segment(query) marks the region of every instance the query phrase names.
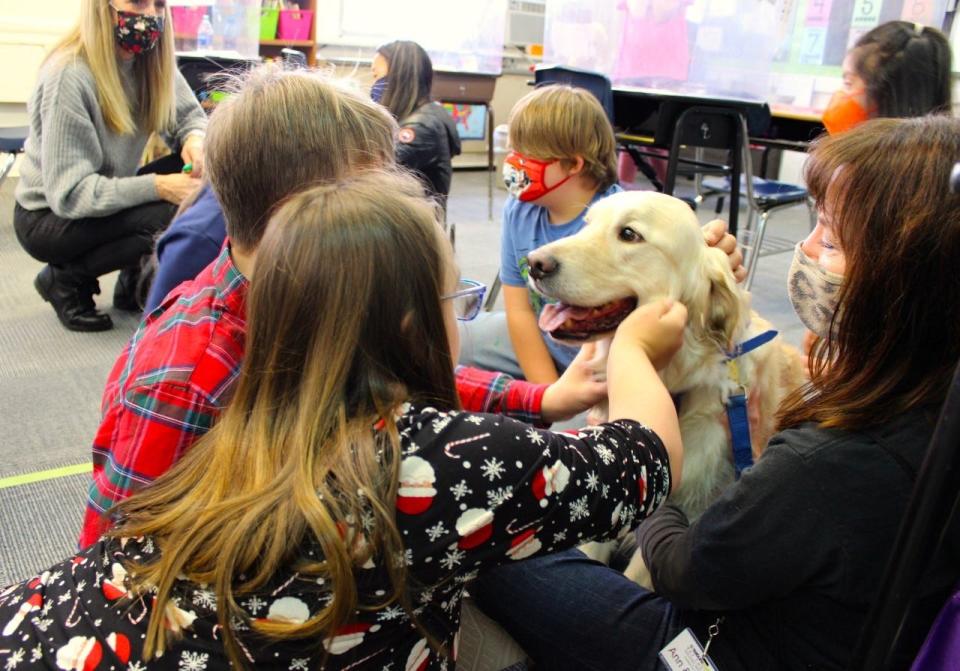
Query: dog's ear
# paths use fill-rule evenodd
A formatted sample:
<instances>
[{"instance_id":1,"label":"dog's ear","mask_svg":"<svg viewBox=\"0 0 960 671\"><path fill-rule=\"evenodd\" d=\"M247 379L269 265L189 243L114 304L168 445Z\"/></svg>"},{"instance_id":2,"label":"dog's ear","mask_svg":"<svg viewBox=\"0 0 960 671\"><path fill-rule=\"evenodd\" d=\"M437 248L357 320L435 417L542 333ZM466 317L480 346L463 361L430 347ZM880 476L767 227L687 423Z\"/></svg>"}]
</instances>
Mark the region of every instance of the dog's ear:
<instances>
[{"instance_id":1,"label":"dog's ear","mask_svg":"<svg viewBox=\"0 0 960 671\"><path fill-rule=\"evenodd\" d=\"M703 313L705 329L709 338L716 343L718 347L725 351L729 349L742 319L745 307L726 256L720 250L710 249L704 259L704 266L709 284L706 308Z\"/></svg>"}]
</instances>

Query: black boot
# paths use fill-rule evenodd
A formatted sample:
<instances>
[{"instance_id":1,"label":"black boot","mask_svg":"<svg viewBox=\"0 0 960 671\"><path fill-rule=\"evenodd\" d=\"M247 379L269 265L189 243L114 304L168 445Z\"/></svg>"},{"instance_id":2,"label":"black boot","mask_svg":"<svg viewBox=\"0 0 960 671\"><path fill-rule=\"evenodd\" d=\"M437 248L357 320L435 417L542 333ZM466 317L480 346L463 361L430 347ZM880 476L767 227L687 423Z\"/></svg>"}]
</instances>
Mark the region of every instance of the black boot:
<instances>
[{"instance_id":1,"label":"black boot","mask_svg":"<svg viewBox=\"0 0 960 671\"><path fill-rule=\"evenodd\" d=\"M94 293L99 293L99 286L95 279L79 277L61 269L55 269L48 265L36 276L34 286L43 299L52 304L61 323L69 330L87 332L104 331L112 328L113 324L109 315L98 312L92 297Z\"/></svg>"},{"instance_id":2,"label":"black boot","mask_svg":"<svg viewBox=\"0 0 960 671\"><path fill-rule=\"evenodd\" d=\"M120 310L135 312L142 312L142 306L138 299L138 287L140 276L140 267L133 267L125 268L120 271L114 290L113 301L114 307Z\"/></svg>"}]
</instances>

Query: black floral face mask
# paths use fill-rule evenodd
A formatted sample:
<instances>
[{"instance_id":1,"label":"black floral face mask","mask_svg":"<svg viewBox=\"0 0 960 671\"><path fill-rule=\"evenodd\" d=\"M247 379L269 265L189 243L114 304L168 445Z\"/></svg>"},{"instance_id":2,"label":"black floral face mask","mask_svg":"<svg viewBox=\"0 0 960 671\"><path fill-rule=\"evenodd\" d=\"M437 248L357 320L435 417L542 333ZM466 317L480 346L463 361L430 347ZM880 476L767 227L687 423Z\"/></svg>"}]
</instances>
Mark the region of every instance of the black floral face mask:
<instances>
[{"instance_id":1,"label":"black floral face mask","mask_svg":"<svg viewBox=\"0 0 960 671\"><path fill-rule=\"evenodd\" d=\"M159 17L132 12L116 10L117 16L117 23L115 27L115 36L118 44L122 49L135 55L146 53L154 49L159 41L163 28L163 17Z\"/></svg>"}]
</instances>

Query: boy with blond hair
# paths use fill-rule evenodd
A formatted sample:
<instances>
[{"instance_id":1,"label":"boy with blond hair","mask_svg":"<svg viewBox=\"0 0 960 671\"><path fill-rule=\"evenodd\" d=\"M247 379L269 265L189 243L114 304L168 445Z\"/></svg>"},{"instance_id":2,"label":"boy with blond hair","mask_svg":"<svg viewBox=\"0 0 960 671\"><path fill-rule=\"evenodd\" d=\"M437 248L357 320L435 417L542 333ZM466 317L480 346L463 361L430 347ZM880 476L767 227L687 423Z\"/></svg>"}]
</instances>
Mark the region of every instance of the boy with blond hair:
<instances>
[{"instance_id":1,"label":"boy with blond hair","mask_svg":"<svg viewBox=\"0 0 960 671\"><path fill-rule=\"evenodd\" d=\"M500 276L503 287L505 313L492 313L466 333L461 363L471 362L481 367L502 371L539 383L552 383L570 364L579 349L555 342L539 330L538 319L544 299L527 287L528 271L527 254L541 246L576 233L584 226L584 216L589 206L601 198L621 190L617 182L616 143L612 127L599 101L586 90L563 85L539 87L523 97L512 109L509 119L509 140L511 151L505 159L504 178L511 196L504 209L501 248Z\"/></svg>"},{"instance_id":2,"label":"boy with blond hair","mask_svg":"<svg viewBox=\"0 0 960 671\"><path fill-rule=\"evenodd\" d=\"M562 85L548 85L533 90L518 101L509 116L509 143L511 150L504 162L504 178L511 196L504 207L502 232L500 277L503 287L505 312L488 313L462 330L460 363L503 372L539 384L553 384L570 365L580 348L557 343L539 328L538 322L545 300L528 286L528 254L543 245L579 232L585 226L584 216L591 205L602 198L622 190L617 180L617 150L614 132L602 105L588 90ZM742 255L733 236L726 233L726 223L715 219L702 229L707 244L724 250L739 281L743 278Z\"/></svg>"}]
</instances>

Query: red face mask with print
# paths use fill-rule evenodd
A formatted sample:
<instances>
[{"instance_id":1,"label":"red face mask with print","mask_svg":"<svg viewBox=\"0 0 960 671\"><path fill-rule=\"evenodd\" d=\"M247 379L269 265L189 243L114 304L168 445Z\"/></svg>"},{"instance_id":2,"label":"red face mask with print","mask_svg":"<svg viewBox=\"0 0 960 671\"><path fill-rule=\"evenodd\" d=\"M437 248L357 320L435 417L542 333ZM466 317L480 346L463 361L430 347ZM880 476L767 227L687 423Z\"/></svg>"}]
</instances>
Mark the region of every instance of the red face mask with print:
<instances>
[{"instance_id":1,"label":"red face mask with print","mask_svg":"<svg viewBox=\"0 0 960 671\"><path fill-rule=\"evenodd\" d=\"M829 134L834 135L847 131L871 118L870 113L855 99L856 93L850 93L840 90L835 92L822 116L823 123Z\"/></svg>"},{"instance_id":2,"label":"red face mask with print","mask_svg":"<svg viewBox=\"0 0 960 671\"><path fill-rule=\"evenodd\" d=\"M528 157L514 150L506 156L503 168L503 178L508 191L521 202L530 202L538 199L559 187L569 179L571 175L565 177L557 183L547 188L545 182L545 173L548 166L558 161L542 161Z\"/></svg>"}]
</instances>

